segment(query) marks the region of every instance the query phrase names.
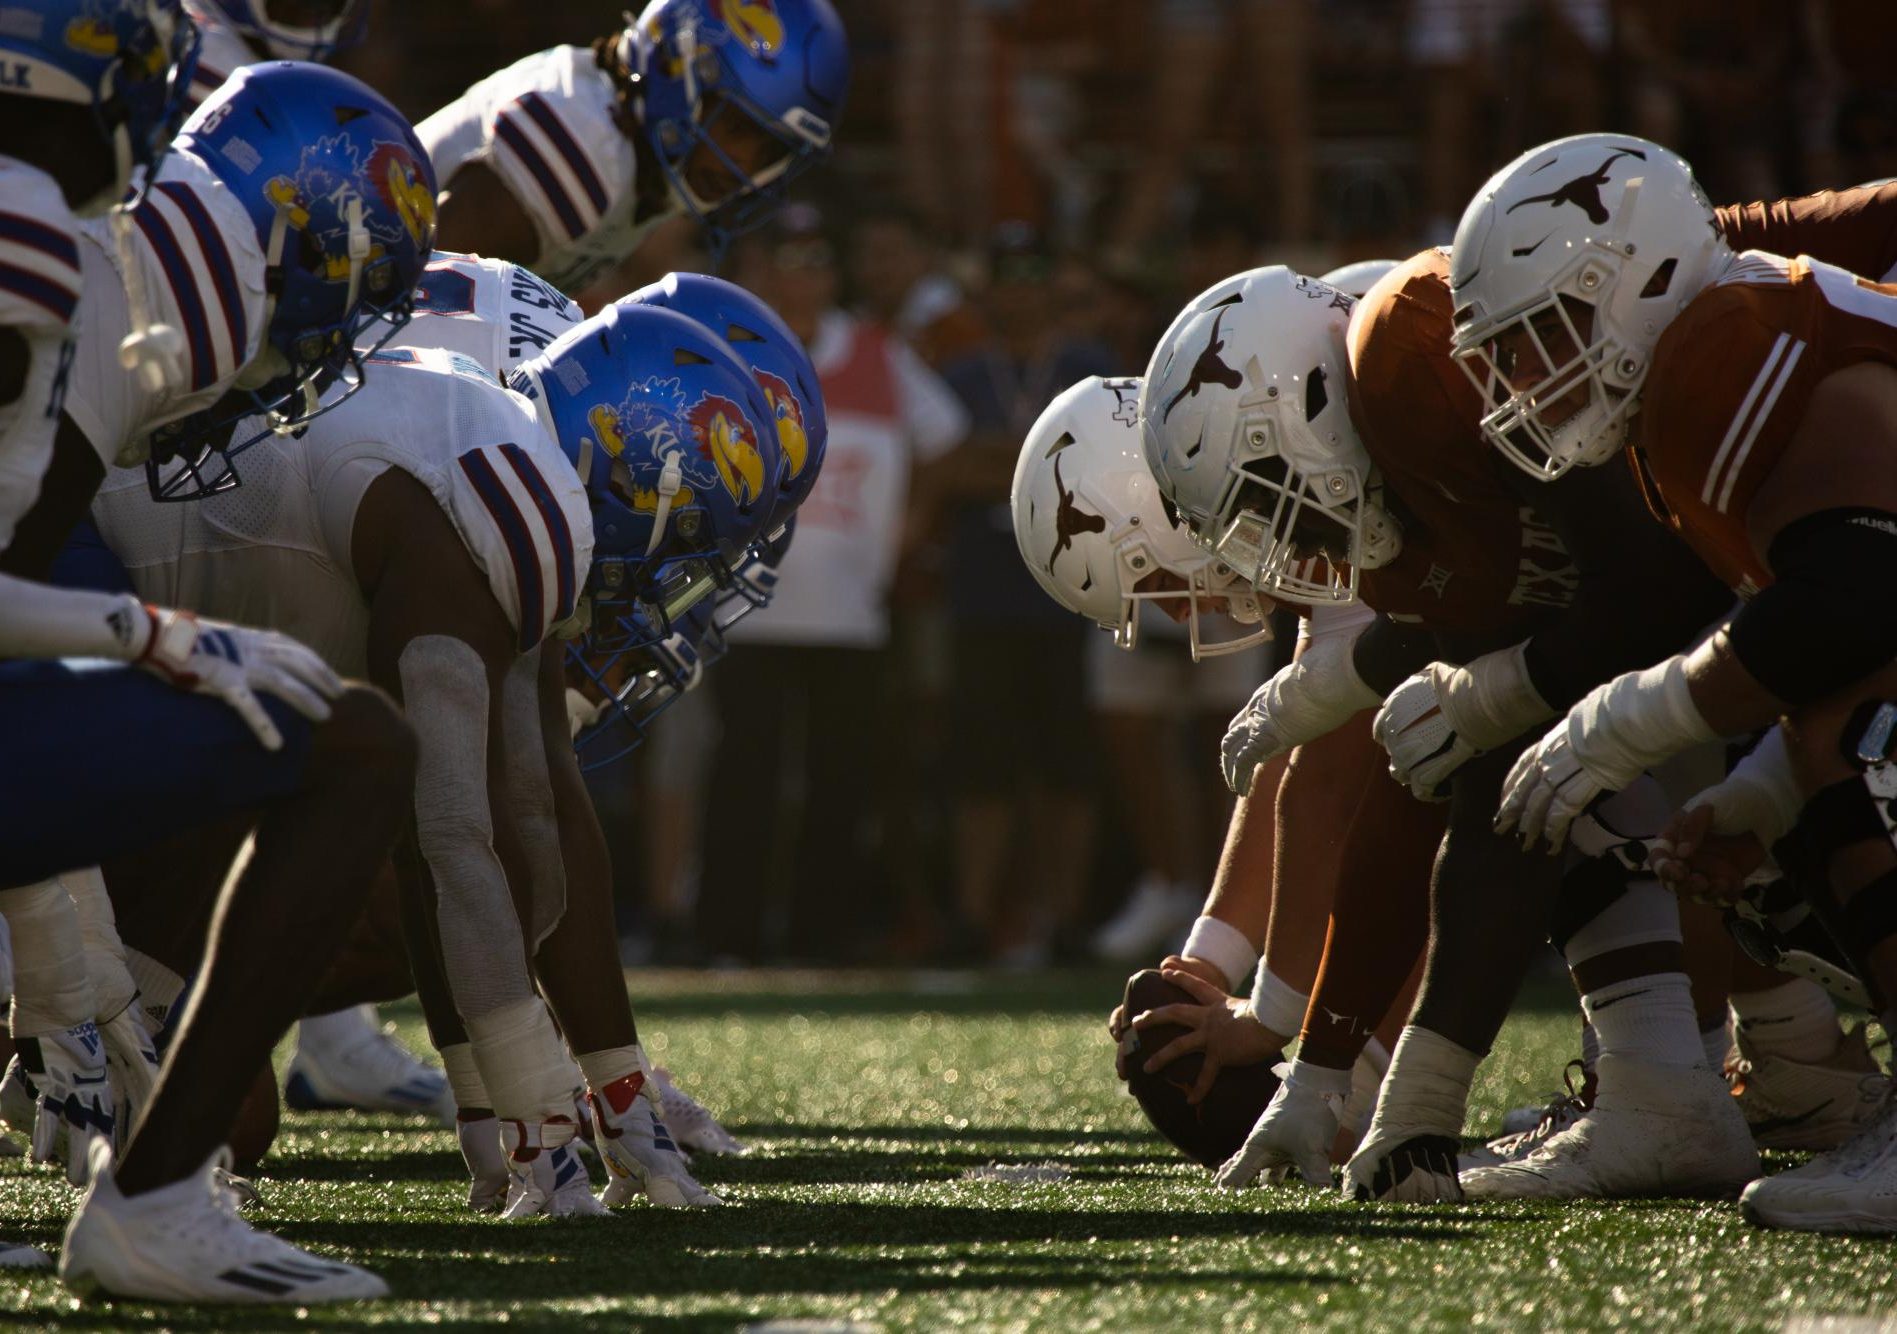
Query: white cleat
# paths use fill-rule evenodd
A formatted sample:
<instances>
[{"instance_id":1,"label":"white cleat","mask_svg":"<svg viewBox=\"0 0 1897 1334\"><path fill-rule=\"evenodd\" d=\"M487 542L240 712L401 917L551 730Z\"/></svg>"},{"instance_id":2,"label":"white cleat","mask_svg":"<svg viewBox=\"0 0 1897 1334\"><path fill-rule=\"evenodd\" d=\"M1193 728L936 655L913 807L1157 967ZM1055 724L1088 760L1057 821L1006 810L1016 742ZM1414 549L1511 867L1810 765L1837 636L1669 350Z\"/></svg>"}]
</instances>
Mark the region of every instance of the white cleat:
<instances>
[{"instance_id":1,"label":"white cleat","mask_svg":"<svg viewBox=\"0 0 1897 1334\"><path fill-rule=\"evenodd\" d=\"M664 1108L664 1119L679 1147L690 1153L703 1153L741 1155L747 1152L746 1146L727 1131L703 1105L677 1087L667 1069L660 1067L651 1072Z\"/></svg>"},{"instance_id":2,"label":"white cleat","mask_svg":"<svg viewBox=\"0 0 1897 1334\"><path fill-rule=\"evenodd\" d=\"M453 1124L455 1105L445 1072L415 1056L393 1038L393 1027L380 1027L374 1008L366 1005L321 1019L325 1036L319 1043L306 1040L299 1026L298 1046L285 1080L284 1099L289 1107L301 1110L349 1109L417 1114L433 1117L446 1127Z\"/></svg>"},{"instance_id":3,"label":"white cleat","mask_svg":"<svg viewBox=\"0 0 1897 1334\"><path fill-rule=\"evenodd\" d=\"M52 1258L45 1252L33 1246L0 1240L0 1270L40 1270L52 1268Z\"/></svg>"},{"instance_id":4,"label":"white cleat","mask_svg":"<svg viewBox=\"0 0 1897 1334\"><path fill-rule=\"evenodd\" d=\"M1136 962L1150 957L1156 950L1168 949L1180 940L1198 915L1203 900L1191 890L1170 885L1154 876L1143 877L1122 908L1096 931L1091 941L1092 952L1101 959L1123 962Z\"/></svg>"},{"instance_id":5,"label":"white cleat","mask_svg":"<svg viewBox=\"0 0 1897 1334\"><path fill-rule=\"evenodd\" d=\"M589 1095L595 1129L594 1143L614 1177L601 1197L607 1205L623 1204L642 1194L652 1203L664 1207L720 1207L725 1201L695 1181L665 1122L658 1117L649 1098L642 1095L643 1075L635 1073L609 1083L605 1088Z\"/></svg>"},{"instance_id":6,"label":"white cleat","mask_svg":"<svg viewBox=\"0 0 1897 1334\"><path fill-rule=\"evenodd\" d=\"M1568 1091L1553 1098L1532 1126L1513 1132L1507 1131L1475 1149L1464 1152L1459 1159L1459 1170L1465 1173L1480 1167L1489 1167L1526 1158L1549 1139L1573 1126L1590 1108L1593 1096L1592 1077L1583 1070L1583 1083L1577 1092L1571 1075L1583 1063L1573 1060L1564 1075ZM1510 1118L1504 1117L1504 1127Z\"/></svg>"},{"instance_id":7,"label":"white cleat","mask_svg":"<svg viewBox=\"0 0 1897 1334\"><path fill-rule=\"evenodd\" d=\"M1845 1033L1833 1054L1820 1062L1808 1064L1752 1049L1742 1025L1736 1032L1736 1051L1725 1070L1731 1090L1759 1146L1778 1149L1825 1150L1840 1146L1875 1116L1891 1083L1868 1051L1863 1024Z\"/></svg>"},{"instance_id":8,"label":"white cleat","mask_svg":"<svg viewBox=\"0 0 1897 1334\"><path fill-rule=\"evenodd\" d=\"M506 1205L511 1179L498 1119L490 1116L465 1120L457 1117L456 1128L458 1142L470 1175L469 1207L478 1213L500 1213Z\"/></svg>"},{"instance_id":9,"label":"white cleat","mask_svg":"<svg viewBox=\"0 0 1897 1334\"><path fill-rule=\"evenodd\" d=\"M91 1185L67 1232L58 1267L62 1281L81 1296L101 1295L157 1301L228 1304L307 1304L384 1298L389 1294L385 1282L365 1269L310 1254L239 1219L230 1192L215 1179L215 1168L229 1166L229 1149L222 1148L197 1172L181 1181L128 1199L119 1192L112 1174L110 1148L100 1142L93 1147Z\"/></svg>"},{"instance_id":10,"label":"white cleat","mask_svg":"<svg viewBox=\"0 0 1897 1334\"><path fill-rule=\"evenodd\" d=\"M1598 1091L1592 1107L1567 1129L1550 1136L1523 1157L1499 1165L1474 1168L1461 1174L1461 1186L1467 1199L1587 1199L1641 1197L1731 1197L1759 1172L1757 1152L1742 1117L1720 1078L1703 1065L1670 1067L1604 1055L1597 1064Z\"/></svg>"},{"instance_id":11,"label":"white cleat","mask_svg":"<svg viewBox=\"0 0 1897 1334\"><path fill-rule=\"evenodd\" d=\"M1846 1143L1799 1167L1751 1182L1740 1197L1741 1214L1755 1226L1807 1231L1882 1234L1897 1233L1897 1091L1888 1091L1873 1117Z\"/></svg>"}]
</instances>

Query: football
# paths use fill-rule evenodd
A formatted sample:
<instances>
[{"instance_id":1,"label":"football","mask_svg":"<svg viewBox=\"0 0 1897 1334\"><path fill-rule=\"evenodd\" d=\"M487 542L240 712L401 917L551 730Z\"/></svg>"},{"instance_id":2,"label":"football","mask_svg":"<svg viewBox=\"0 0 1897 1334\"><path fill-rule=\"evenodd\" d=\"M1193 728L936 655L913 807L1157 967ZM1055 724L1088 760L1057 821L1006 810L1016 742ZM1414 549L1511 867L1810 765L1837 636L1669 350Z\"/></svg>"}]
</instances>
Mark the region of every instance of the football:
<instances>
[{"instance_id":1,"label":"football","mask_svg":"<svg viewBox=\"0 0 1897 1334\"><path fill-rule=\"evenodd\" d=\"M1210 1169L1219 1166L1238 1149L1280 1084L1270 1061L1224 1069L1198 1107L1188 1104L1187 1095L1203 1069L1204 1054L1191 1051L1152 1075L1142 1072L1143 1061L1186 1031L1181 1025L1158 1025L1136 1033L1127 1059L1128 1087L1155 1128L1186 1155ZM1124 996L1125 1013L1130 1017L1168 1004L1193 1004L1192 996L1154 970L1143 970L1129 979Z\"/></svg>"}]
</instances>

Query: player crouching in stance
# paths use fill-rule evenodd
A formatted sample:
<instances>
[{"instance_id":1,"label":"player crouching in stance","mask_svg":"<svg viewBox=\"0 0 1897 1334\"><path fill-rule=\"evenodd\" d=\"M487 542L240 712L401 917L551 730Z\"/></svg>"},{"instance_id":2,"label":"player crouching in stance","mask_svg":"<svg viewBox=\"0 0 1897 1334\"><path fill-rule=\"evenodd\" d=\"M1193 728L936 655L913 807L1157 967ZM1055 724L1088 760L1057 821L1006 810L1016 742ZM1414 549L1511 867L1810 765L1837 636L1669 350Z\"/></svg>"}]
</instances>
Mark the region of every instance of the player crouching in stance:
<instances>
[{"instance_id":1,"label":"player crouching in stance","mask_svg":"<svg viewBox=\"0 0 1897 1334\"><path fill-rule=\"evenodd\" d=\"M1772 727L1783 729L1669 829L1667 874L1693 891L1704 885L1724 837L1751 832L1750 861L1779 838L1789 869L1864 972L1886 1024L1897 993L1897 914L1890 911L1897 859L1879 791L1889 739L1853 706L1888 698L1896 681L1897 621L1884 613L1897 543L1897 291L1810 258L1733 251L1711 226L1711 212L1685 161L1657 145L1621 136L1587 135L1542 146L1503 169L1480 190L1459 226L1454 284L1456 353L1494 404L1482 427L1495 447L1526 472L1546 478L1630 456L1657 508L1707 565L1746 600L1698 647L1595 688L1516 763L1497 823L1558 847L1579 811L1673 754L1700 742ZM1748 1217L1764 1225L1831 1230L1896 1231L1897 1101L1888 1095L1879 1115L1843 1146L1794 1171L1751 1183L1741 1199ZM1527 230L1554 238L1545 256L1528 248Z\"/></svg>"},{"instance_id":2,"label":"player crouching in stance","mask_svg":"<svg viewBox=\"0 0 1897 1334\"><path fill-rule=\"evenodd\" d=\"M325 969L397 828L388 804L412 774L414 738L379 692L345 686L307 649L284 638L146 606L137 599L55 590L7 577L0 701L9 746L0 792L10 823L0 846L0 885L25 886L215 819L246 813L256 818L254 854L221 895L197 989L142 1113L117 1161L104 1141L91 1145L91 1187L67 1233L60 1273L77 1291L171 1300L312 1302L378 1296L387 1290L371 1273L309 1254L242 1224L216 1177L224 1138L251 1079ZM18 152L37 152L60 189L32 201L42 256L66 262L71 285L21 283L18 263L0 265L10 293L84 295L83 338L60 359L74 368L67 409L113 425L91 442L110 458L195 394L219 398L256 351L265 279L259 262L248 285L229 268L205 268L185 379L127 374L118 357L121 339L149 327L127 316L99 235L77 236L60 199L123 198L127 155L113 184L111 142L121 130L140 130L137 80L166 68L165 47L135 47L140 23L164 33L175 20L175 5L41 3L23 52L17 26L0 39L42 73L30 82L51 95L3 118L27 135ZM426 239L400 259L355 251L347 234L305 235L308 217L285 227L300 243L287 267L311 283L312 306L285 310L285 317L344 327L367 310L369 266L384 272L379 294L397 301L418 272ZM287 66L259 97L279 119L334 114L333 86L310 88ZM142 208L176 208L200 220L221 214L247 235L241 202L186 191L182 201L158 185ZM348 80L347 106L372 128L407 124L365 87ZM80 961L49 915L50 934L21 944L39 966ZM53 408L19 406L8 432L56 422L61 444L79 430ZM39 477L10 477L0 487L10 515L19 515ZM50 486L39 499L82 509L91 481ZM74 108L57 105L73 86L92 90ZM99 115L90 145L72 132ZM183 287L200 274L182 265L174 274ZM199 246L222 245L214 223ZM237 97L232 113L257 109Z\"/></svg>"}]
</instances>

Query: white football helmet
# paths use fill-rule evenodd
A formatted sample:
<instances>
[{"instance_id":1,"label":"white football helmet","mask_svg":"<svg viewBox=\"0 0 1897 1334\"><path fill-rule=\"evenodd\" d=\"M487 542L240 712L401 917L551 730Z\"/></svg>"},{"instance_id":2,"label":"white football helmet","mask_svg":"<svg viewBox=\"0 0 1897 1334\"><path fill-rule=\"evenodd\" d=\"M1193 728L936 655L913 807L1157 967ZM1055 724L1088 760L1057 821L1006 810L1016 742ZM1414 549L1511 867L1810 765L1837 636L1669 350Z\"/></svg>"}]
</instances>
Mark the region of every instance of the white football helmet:
<instances>
[{"instance_id":1,"label":"white football helmet","mask_svg":"<svg viewBox=\"0 0 1897 1334\"><path fill-rule=\"evenodd\" d=\"M1320 280L1340 289L1354 297L1361 298L1379 281L1401 262L1394 259L1373 259L1359 261L1341 266L1322 275Z\"/></svg>"},{"instance_id":2,"label":"white football helmet","mask_svg":"<svg viewBox=\"0 0 1897 1334\"><path fill-rule=\"evenodd\" d=\"M370 0L253 0L205 0L240 34L257 42L275 59L325 62L341 50L360 42L366 29Z\"/></svg>"},{"instance_id":3,"label":"white football helmet","mask_svg":"<svg viewBox=\"0 0 1897 1334\"><path fill-rule=\"evenodd\" d=\"M1210 288L1177 317L1153 353L1139 403L1146 458L1163 491L1188 521L1195 539L1264 592L1303 603L1354 601L1359 570L1387 563L1400 547L1400 528L1376 498L1380 485L1348 411L1346 333L1355 298L1324 282L1275 265L1243 273Z\"/></svg>"},{"instance_id":4,"label":"white football helmet","mask_svg":"<svg viewBox=\"0 0 1897 1334\"><path fill-rule=\"evenodd\" d=\"M1566 138L1529 151L1494 175L1479 191L1458 224L1451 265L1455 356L1491 408L1481 424L1486 437L1516 465L1544 481L1578 465L1599 465L1620 452L1659 336L1687 302L1723 273L1733 253L1718 231L1713 209L1683 158L1638 137L1597 133Z\"/></svg>"},{"instance_id":5,"label":"white football helmet","mask_svg":"<svg viewBox=\"0 0 1897 1334\"><path fill-rule=\"evenodd\" d=\"M1169 510L1145 463L1138 434L1138 379L1088 377L1055 397L1028 433L1015 472L1010 496L1014 529L1022 556L1039 585L1061 605L1113 631L1116 645L1131 649L1136 643L1142 601L1184 601L1193 660L1239 651L1270 638L1264 615L1273 608L1249 584L1198 547ZM1220 599L1229 618L1257 628L1232 638L1212 640L1202 632L1201 619Z\"/></svg>"}]
</instances>

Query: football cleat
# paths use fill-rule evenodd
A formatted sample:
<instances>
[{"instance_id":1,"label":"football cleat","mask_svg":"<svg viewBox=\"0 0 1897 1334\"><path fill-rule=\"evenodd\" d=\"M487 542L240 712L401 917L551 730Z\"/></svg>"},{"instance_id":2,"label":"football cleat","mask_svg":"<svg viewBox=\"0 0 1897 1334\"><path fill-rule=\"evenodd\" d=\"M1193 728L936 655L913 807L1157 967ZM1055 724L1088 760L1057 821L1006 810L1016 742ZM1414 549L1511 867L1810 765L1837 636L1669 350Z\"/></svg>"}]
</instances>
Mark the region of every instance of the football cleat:
<instances>
[{"instance_id":1,"label":"football cleat","mask_svg":"<svg viewBox=\"0 0 1897 1334\"><path fill-rule=\"evenodd\" d=\"M1090 942L1094 956L1108 961L1137 962L1177 946L1199 914L1203 899L1188 889L1172 886L1150 875L1142 878L1121 909L1096 931Z\"/></svg>"},{"instance_id":2,"label":"football cleat","mask_svg":"<svg viewBox=\"0 0 1897 1334\"><path fill-rule=\"evenodd\" d=\"M746 1146L718 1123L708 1109L676 1086L667 1070L661 1067L653 1070L652 1077L664 1108L665 1124L670 1128L674 1140L685 1152L741 1155L747 1152Z\"/></svg>"},{"instance_id":3,"label":"football cleat","mask_svg":"<svg viewBox=\"0 0 1897 1334\"><path fill-rule=\"evenodd\" d=\"M1459 1159L1460 1171L1466 1172L1478 1167L1492 1166L1526 1157L1548 1139L1572 1126L1591 1107L1595 1089L1595 1076L1578 1060L1573 1060L1564 1072L1565 1092L1557 1095L1542 1109L1536 1121L1525 1128L1509 1131L1507 1127L1520 1109L1512 1109L1504 1118L1504 1133L1475 1149L1464 1152ZM1582 1074L1582 1084L1577 1092L1573 1076L1578 1068Z\"/></svg>"},{"instance_id":4,"label":"football cleat","mask_svg":"<svg viewBox=\"0 0 1897 1334\"><path fill-rule=\"evenodd\" d=\"M1759 1147L1800 1150L1825 1150L1839 1147L1878 1112L1890 1082L1868 1050L1863 1024L1847 1032L1832 1055L1817 1063L1803 1063L1752 1048L1742 1025L1736 1030L1736 1049L1726 1068L1727 1081Z\"/></svg>"},{"instance_id":5,"label":"football cleat","mask_svg":"<svg viewBox=\"0 0 1897 1334\"><path fill-rule=\"evenodd\" d=\"M1536 1129L1554 1107L1575 1096L1591 1101L1595 1075L1580 1057L1569 1061L1563 1072L1564 1092L1552 1093L1546 1103L1517 1105L1504 1112L1496 1138L1505 1138ZM1577 1068L1581 1078L1581 1091L1577 1095L1574 1084Z\"/></svg>"},{"instance_id":6,"label":"football cleat","mask_svg":"<svg viewBox=\"0 0 1897 1334\"><path fill-rule=\"evenodd\" d=\"M500 1213L506 1205L511 1179L505 1151L502 1146L499 1120L491 1115L469 1119L457 1118L455 1127L461 1151L470 1175L469 1207L478 1213Z\"/></svg>"},{"instance_id":7,"label":"football cleat","mask_svg":"<svg viewBox=\"0 0 1897 1334\"><path fill-rule=\"evenodd\" d=\"M1511 1161L1467 1170L1460 1179L1468 1199L1590 1199L1636 1197L1731 1197L1758 1173L1758 1156L1741 1114L1719 1078L1704 1066L1668 1066L1605 1055L1598 1061L1599 1089L1591 1107L1563 1131L1545 1137L1535 1148Z\"/></svg>"},{"instance_id":8,"label":"football cleat","mask_svg":"<svg viewBox=\"0 0 1897 1334\"><path fill-rule=\"evenodd\" d=\"M645 1075L637 1071L588 1094L595 1128L595 1144L613 1177L601 1198L608 1205L624 1204L642 1192L650 1202L664 1207L719 1206L724 1201L695 1181L665 1122L656 1115L650 1098L640 1097Z\"/></svg>"},{"instance_id":9,"label":"football cleat","mask_svg":"<svg viewBox=\"0 0 1897 1334\"><path fill-rule=\"evenodd\" d=\"M180 1181L129 1199L120 1193L113 1178L109 1145L94 1141L90 1189L69 1226L59 1264L60 1279L83 1297L97 1294L157 1301L227 1304L307 1304L380 1298L389 1295L384 1281L364 1269L313 1255L241 1221L230 1192L217 1181L214 1169L230 1167L229 1149L221 1147L198 1171Z\"/></svg>"},{"instance_id":10,"label":"football cleat","mask_svg":"<svg viewBox=\"0 0 1897 1334\"><path fill-rule=\"evenodd\" d=\"M285 1083L285 1103L297 1110L351 1109L421 1114L437 1118L445 1126L453 1124L455 1105L445 1073L415 1056L393 1038L393 1027L379 1027L373 1007L365 1005L352 1012L354 1023L339 1015L325 1016L325 1035L320 1042L307 1041L300 1025L298 1043Z\"/></svg>"},{"instance_id":11,"label":"football cleat","mask_svg":"<svg viewBox=\"0 0 1897 1334\"><path fill-rule=\"evenodd\" d=\"M1741 1213L1755 1226L1807 1231L1885 1234L1897 1233L1897 1091L1887 1090L1875 1113L1847 1142L1801 1166L1751 1182L1740 1196Z\"/></svg>"},{"instance_id":12,"label":"football cleat","mask_svg":"<svg viewBox=\"0 0 1897 1334\"><path fill-rule=\"evenodd\" d=\"M592 1196L590 1179L577 1152L578 1123L565 1116L537 1122L501 1121L501 1141L510 1178L502 1217L512 1220L540 1216L596 1216L606 1213L604 1205Z\"/></svg>"},{"instance_id":13,"label":"football cleat","mask_svg":"<svg viewBox=\"0 0 1897 1334\"><path fill-rule=\"evenodd\" d=\"M0 1269L27 1270L52 1268L52 1259L46 1252L28 1245L0 1240Z\"/></svg>"},{"instance_id":14,"label":"football cleat","mask_svg":"<svg viewBox=\"0 0 1897 1334\"><path fill-rule=\"evenodd\" d=\"M239 1210L250 1210L262 1204L262 1197L254 1183L248 1178L238 1175L222 1165L213 1169L213 1178L217 1185L226 1192L235 1208Z\"/></svg>"}]
</instances>

